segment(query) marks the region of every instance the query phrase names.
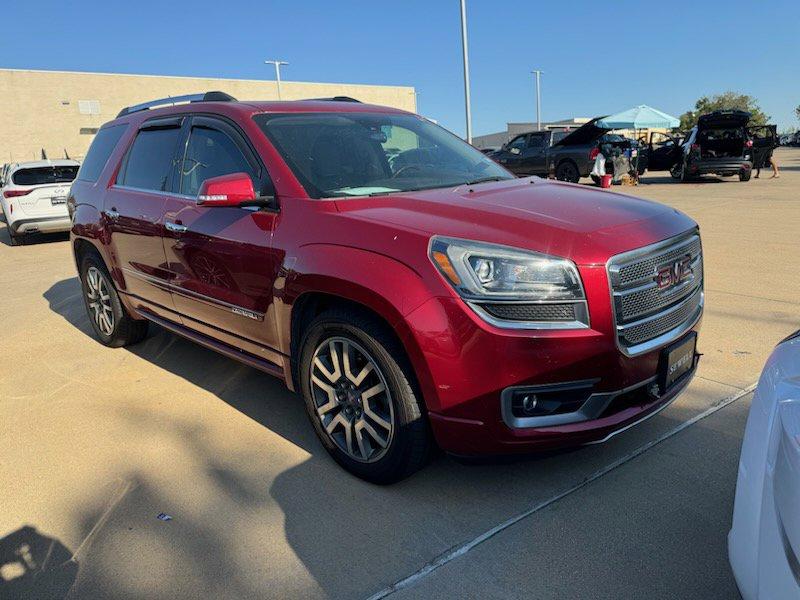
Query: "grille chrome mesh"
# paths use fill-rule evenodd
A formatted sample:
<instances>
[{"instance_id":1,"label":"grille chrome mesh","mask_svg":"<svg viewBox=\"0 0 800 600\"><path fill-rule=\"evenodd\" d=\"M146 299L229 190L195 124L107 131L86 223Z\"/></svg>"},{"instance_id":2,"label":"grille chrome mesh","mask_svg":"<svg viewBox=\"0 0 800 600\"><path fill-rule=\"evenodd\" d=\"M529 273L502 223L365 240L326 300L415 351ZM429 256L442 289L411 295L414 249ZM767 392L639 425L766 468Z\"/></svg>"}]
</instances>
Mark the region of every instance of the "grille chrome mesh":
<instances>
[{"instance_id":1,"label":"grille chrome mesh","mask_svg":"<svg viewBox=\"0 0 800 600\"><path fill-rule=\"evenodd\" d=\"M650 279L657 268L662 265L667 264L687 254L693 257L701 255L701 244L699 236L695 236L687 240L679 242L677 246L669 247L621 266L619 272L619 286L626 287L637 282Z\"/></svg>"},{"instance_id":2,"label":"grille chrome mesh","mask_svg":"<svg viewBox=\"0 0 800 600\"><path fill-rule=\"evenodd\" d=\"M697 233L683 235L653 247L626 253L613 258L608 265L614 312L619 344L624 349L643 344L673 330L677 330L695 320L700 314L702 302L703 268L701 242ZM662 289L658 284L659 272L670 268L687 257L690 268L681 280Z\"/></svg>"},{"instance_id":3,"label":"grille chrome mesh","mask_svg":"<svg viewBox=\"0 0 800 600\"><path fill-rule=\"evenodd\" d=\"M693 274L692 278L663 292L655 285L646 289L624 293L615 296L615 307L621 321L628 321L634 318L648 315L658 311L690 295L699 285L703 277L703 266L701 260L696 260L692 266Z\"/></svg>"},{"instance_id":4,"label":"grille chrome mesh","mask_svg":"<svg viewBox=\"0 0 800 600\"><path fill-rule=\"evenodd\" d=\"M693 318L700 306L702 292L699 288L691 297L670 311L661 315L654 319L631 325L622 329L620 339L628 346L633 346L651 340L672 330Z\"/></svg>"}]
</instances>

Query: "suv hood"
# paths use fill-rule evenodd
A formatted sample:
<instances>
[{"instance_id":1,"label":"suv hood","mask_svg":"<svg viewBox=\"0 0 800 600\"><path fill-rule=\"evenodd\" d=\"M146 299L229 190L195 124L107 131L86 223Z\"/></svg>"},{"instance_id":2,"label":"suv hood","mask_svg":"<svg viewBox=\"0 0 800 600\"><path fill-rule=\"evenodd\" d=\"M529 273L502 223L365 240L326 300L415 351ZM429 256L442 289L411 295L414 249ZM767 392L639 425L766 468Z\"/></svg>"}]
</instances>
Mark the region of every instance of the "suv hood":
<instances>
[{"instance_id":1,"label":"suv hood","mask_svg":"<svg viewBox=\"0 0 800 600\"><path fill-rule=\"evenodd\" d=\"M733 127L742 127L746 125L752 115L748 112L737 110L727 110L723 111L717 111L702 115L698 119L698 128L704 128Z\"/></svg>"},{"instance_id":2,"label":"suv hood","mask_svg":"<svg viewBox=\"0 0 800 600\"><path fill-rule=\"evenodd\" d=\"M595 118L573 131L552 146L566 146L587 144L595 141L611 129L597 125L597 121L606 117L604 116Z\"/></svg>"},{"instance_id":3,"label":"suv hood","mask_svg":"<svg viewBox=\"0 0 800 600\"><path fill-rule=\"evenodd\" d=\"M336 199L337 207L343 216L390 224L404 230L476 240L534 250L572 259L579 264L603 264L613 255L659 241L696 227L694 221L679 211L663 205L621 194L537 178L525 178L485 184L430 190L367 198Z\"/></svg>"}]
</instances>

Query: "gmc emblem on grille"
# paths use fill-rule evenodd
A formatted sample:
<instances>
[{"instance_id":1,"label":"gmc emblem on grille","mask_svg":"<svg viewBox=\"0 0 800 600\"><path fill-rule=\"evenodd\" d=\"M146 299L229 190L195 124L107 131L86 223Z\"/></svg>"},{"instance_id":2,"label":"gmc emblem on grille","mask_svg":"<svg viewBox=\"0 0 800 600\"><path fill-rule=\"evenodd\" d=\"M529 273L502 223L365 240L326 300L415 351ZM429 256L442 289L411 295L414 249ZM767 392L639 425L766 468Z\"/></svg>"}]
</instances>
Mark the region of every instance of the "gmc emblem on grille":
<instances>
[{"instance_id":1,"label":"gmc emblem on grille","mask_svg":"<svg viewBox=\"0 0 800 600\"><path fill-rule=\"evenodd\" d=\"M676 285L691 275L693 272L691 265L691 256L687 255L676 261L670 265L656 271L655 280L659 289L665 289Z\"/></svg>"}]
</instances>

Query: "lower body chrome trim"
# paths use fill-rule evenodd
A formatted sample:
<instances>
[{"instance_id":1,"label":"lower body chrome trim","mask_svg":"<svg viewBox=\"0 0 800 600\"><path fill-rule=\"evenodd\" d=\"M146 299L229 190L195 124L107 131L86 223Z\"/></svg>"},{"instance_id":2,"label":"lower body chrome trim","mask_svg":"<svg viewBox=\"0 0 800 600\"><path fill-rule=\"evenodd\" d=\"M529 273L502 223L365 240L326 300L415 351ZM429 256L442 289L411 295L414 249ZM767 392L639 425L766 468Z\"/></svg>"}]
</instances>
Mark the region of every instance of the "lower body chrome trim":
<instances>
[{"instance_id":1,"label":"lower body chrome trim","mask_svg":"<svg viewBox=\"0 0 800 600\"><path fill-rule=\"evenodd\" d=\"M263 321L266 314L233 304L169 283L169 282L126 267L122 268L123 273L137 278L167 291L220 308L227 310L232 313L254 320Z\"/></svg>"}]
</instances>

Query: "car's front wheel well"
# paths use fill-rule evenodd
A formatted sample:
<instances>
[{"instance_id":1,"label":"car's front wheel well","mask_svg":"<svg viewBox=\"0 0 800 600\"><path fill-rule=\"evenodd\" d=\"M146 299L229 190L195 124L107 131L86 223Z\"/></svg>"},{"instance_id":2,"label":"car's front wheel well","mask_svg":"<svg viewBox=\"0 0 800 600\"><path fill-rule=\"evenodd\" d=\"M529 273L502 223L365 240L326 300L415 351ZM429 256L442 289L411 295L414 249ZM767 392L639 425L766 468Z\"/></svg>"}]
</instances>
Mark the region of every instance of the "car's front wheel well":
<instances>
[{"instance_id":1,"label":"car's front wheel well","mask_svg":"<svg viewBox=\"0 0 800 600\"><path fill-rule=\"evenodd\" d=\"M385 318L375 311L360 303L331 294L319 292L307 292L295 300L292 307L290 333L290 350L292 374L293 381L298 382L299 357L302 350L300 347L306 327L320 314L335 310L358 314L367 318L389 334L403 353L401 360L413 371L408 355L396 331ZM418 391L416 379L413 384Z\"/></svg>"}]
</instances>

